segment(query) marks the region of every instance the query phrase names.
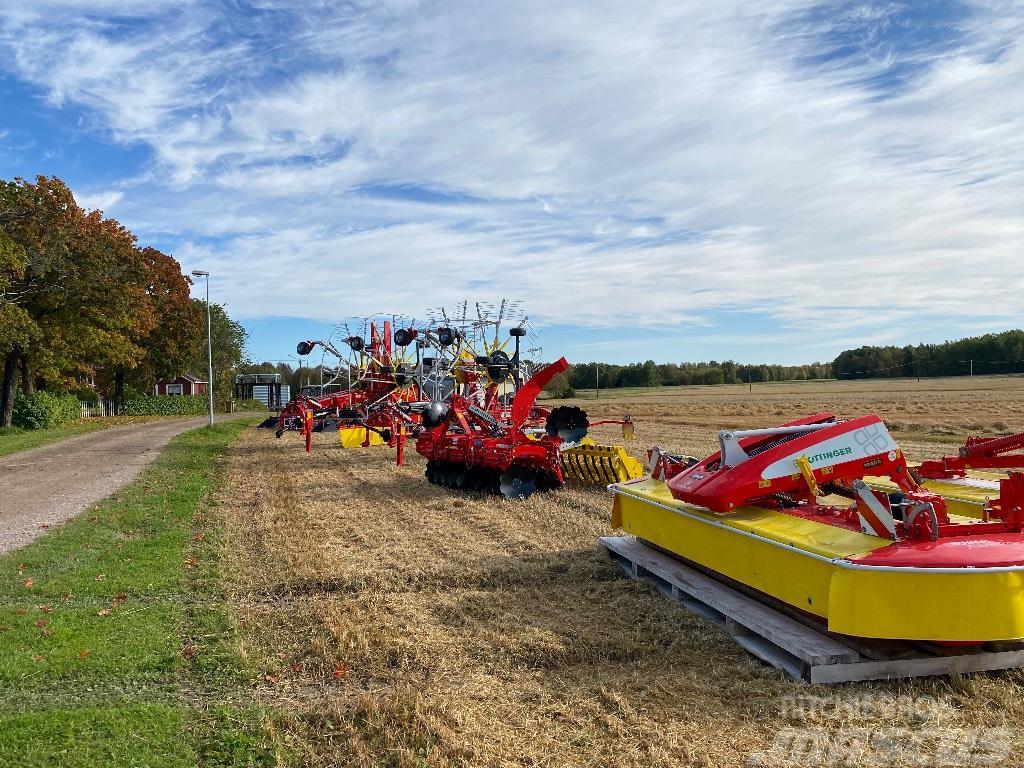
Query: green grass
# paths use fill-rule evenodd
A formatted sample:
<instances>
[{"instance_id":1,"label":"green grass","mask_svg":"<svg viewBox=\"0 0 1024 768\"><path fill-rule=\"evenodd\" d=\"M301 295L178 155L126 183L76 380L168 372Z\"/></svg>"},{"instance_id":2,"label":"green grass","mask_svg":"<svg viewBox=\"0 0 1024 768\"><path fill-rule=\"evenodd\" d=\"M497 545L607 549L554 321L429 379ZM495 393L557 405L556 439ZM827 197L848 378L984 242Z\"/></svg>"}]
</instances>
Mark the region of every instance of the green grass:
<instances>
[{"instance_id":1,"label":"green grass","mask_svg":"<svg viewBox=\"0 0 1024 768\"><path fill-rule=\"evenodd\" d=\"M55 766L136 766L148 768L185 768L196 765L196 752L190 745L183 748L181 736L186 726L181 709L161 704L135 703L121 706L86 706L69 709L41 709L25 712L0 714L0 764L30 768L51 768Z\"/></svg>"},{"instance_id":2,"label":"green grass","mask_svg":"<svg viewBox=\"0 0 1024 768\"><path fill-rule=\"evenodd\" d=\"M62 426L49 429L27 430L16 427L0 427L0 457L32 448L38 447L79 435L97 431L115 426L151 421L159 417L138 417L117 416L113 417L100 417L80 420Z\"/></svg>"},{"instance_id":3,"label":"green grass","mask_svg":"<svg viewBox=\"0 0 1024 768\"><path fill-rule=\"evenodd\" d=\"M179 663L180 645L174 629L180 618L180 607L173 604L130 606L124 603L118 609L110 609L109 604L103 609L95 606L67 608L59 605L46 613L38 608L24 609L0 608L0 624L7 629L0 640L0 687L32 687L57 681L121 680L166 679ZM37 622L47 622L43 627L37 626Z\"/></svg>"},{"instance_id":4,"label":"green grass","mask_svg":"<svg viewBox=\"0 0 1024 768\"><path fill-rule=\"evenodd\" d=\"M212 488L219 480L218 458L250 420L234 420L180 434L152 466L114 496L20 550L0 557L0 765L129 766L250 766L271 764L260 727L262 712L229 703L244 697L230 692L250 677L232 651L230 622L217 592L217 532L204 515Z\"/></svg>"}]
</instances>

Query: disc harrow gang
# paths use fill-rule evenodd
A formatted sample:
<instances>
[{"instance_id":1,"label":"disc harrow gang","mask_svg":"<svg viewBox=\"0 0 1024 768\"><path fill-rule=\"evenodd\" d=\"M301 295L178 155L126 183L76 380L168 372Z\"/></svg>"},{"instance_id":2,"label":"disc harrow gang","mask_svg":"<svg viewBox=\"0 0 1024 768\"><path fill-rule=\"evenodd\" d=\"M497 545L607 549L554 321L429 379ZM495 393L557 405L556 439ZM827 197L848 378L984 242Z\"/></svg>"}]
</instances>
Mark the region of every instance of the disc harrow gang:
<instances>
[{"instance_id":1,"label":"disc harrow gang","mask_svg":"<svg viewBox=\"0 0 1024 768\"><path fill-rule=\"evenodd\" d=\"M523 466L513 466L504 472L486 467L468 467L464 465L450 462L438 462L431 460L427 462L426 475L428 482L456 490L501 495L507 498L526 498L536 491L553 490L561 485L551 471Z\"/></svg>"}]
</instances>

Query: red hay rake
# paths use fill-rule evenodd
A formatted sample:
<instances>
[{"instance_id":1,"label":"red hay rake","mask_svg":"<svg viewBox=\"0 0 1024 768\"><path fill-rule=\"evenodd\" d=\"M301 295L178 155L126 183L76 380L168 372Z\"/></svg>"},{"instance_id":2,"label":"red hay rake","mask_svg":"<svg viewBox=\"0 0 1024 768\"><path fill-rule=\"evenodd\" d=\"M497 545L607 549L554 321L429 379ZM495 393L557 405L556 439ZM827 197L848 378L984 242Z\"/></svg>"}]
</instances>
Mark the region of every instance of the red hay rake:
<instances>
[{"instance_id":1,"label":"red hay rake","mask_svg":"<svg viewBox=\"0 0 1024 768\"><path fill-rule=\"evenodd\" d=\"M610 449L583 442L591 422L578 406L538 407L536 401L546 384L569 367L564 358L537 370L524 356L523 341L531 336L530 323L517 304L505 301L495 305L461 303L452 313L442 308L432 313L427 323L387 321L368 323L369 335L348 333L343 340L352 353L346 355L329 341L300 341L296 351L305 356L318 346L344 363L329 384L341 388L329 394L301 393L282 410L276 422L278 438L290 430L302 432L307 452L311 450L313 432L339 429L344 446L386 444L397 449L397 463L402 464L407 435L416 437L416 450L427 459L426 475L429 482L457 489L495 492L514 499L563 486L566 470L581 479L593 479L590 473L573 472L580 462L565 462L564 450ZM622 424L631 433L632 421L626 419L597 422ZM590 458L589 464L612 460L603 453ZM360 435L359 440L345 439L352 433ZM539 348L525 350L532 356Z\"/></svg>"}]
</instances>

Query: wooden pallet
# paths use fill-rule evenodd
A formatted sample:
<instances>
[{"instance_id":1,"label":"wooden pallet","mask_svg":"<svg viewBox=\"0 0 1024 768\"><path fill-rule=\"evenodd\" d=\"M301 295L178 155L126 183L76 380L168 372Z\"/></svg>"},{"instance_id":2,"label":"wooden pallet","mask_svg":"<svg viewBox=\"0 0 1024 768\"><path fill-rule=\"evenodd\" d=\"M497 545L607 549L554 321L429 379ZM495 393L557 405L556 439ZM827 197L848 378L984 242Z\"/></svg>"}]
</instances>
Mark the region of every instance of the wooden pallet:
<instances>
[{"instance_id":1,"label":"wooden pallet","mask_svg":"<svg viewBox=\"0 0 1024 768\"><path fill-rule=\"evenodd\" d=\"M836 683L866 680L970 673L1024 667L1024 643L1009 643L978 649L944 648L923 643L897 642L872 643L830 634L807 624L762 601L743 593L632 537L600 537L599 542L629 576L652 583L662 594L725 629L735 641L753 655L796 679L811 683Z\"/></svg>"}]
</instances>

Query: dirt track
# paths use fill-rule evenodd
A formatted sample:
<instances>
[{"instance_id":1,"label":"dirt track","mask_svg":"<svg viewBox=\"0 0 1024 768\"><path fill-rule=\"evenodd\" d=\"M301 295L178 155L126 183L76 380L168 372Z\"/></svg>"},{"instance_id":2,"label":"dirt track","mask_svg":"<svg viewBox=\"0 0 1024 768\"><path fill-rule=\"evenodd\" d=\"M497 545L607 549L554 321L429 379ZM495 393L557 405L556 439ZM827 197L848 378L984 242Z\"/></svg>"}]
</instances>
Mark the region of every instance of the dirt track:
<instances>
[{"instance_id":1,"label":"dirt track","mask_svg":"<svg viewBox=\"0 0 1024 768\"><path fill-rule=\"evenodd\" d=\"M130 481L145 467L151 463L174 436L206 423L206 416L153 422L112 428L83 435L0 458L0 554L24 546L40 535L48 526L60 523L80 513L91 504L108 496Z\"/></svg>"}]
</instances>

